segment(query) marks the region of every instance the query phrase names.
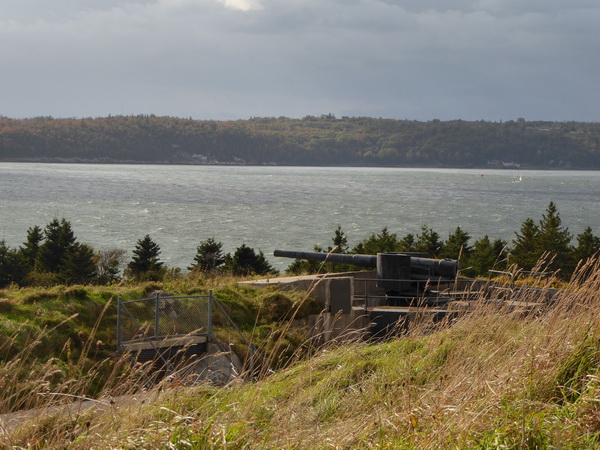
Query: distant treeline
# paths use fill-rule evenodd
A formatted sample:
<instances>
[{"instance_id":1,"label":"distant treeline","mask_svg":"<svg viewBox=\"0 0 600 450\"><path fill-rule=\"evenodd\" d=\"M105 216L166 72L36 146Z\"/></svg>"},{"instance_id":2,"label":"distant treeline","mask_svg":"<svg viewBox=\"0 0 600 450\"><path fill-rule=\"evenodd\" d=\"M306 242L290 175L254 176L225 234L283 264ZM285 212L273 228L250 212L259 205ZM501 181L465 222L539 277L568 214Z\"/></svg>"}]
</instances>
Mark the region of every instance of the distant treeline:
<instances>
[{"instance_id":1,"label":"distant treeline","mask_svg":"<svg viewBox=\"0 0 600 450\"><path fill-rule=\"evenodd\" d=\"M416 121L354 117L337 118L330 114L296 119L284 118L254 118L236 121L205 121L148 115L74 119L39 117L28 119L12 119L0 116L0 161L137 162L188 164L235 164L328 165L431 167L500 167L514 163L536 168L600 168L600 123L515 121L497 122L453 120L420 122Z\"/></svg>"},{"instance_id":2,"label":"distant treeline","mask_svg":"<svg viewBox=\"0 0 600 450\"><path fill-rule=\"evenodd\" d=\"M563 225L556 205L551 201L537 224L531 217L525 220L511 243L485 235L474 241L468 232L458 227L444 240L436 231L424 225L420 233L414 234L410 233L401 237L385 228L378 233L373 233L351 248L341 227L336 230L332 238L332 245L325 249L315 245L314 251L356 254L372 254L391 252L414 252L427 254L431 257L452 259L460 261L460 273L464 276L490 276L490 270L502 271L543 272L547 275L556 277L563 280L568 280L580 265L591 259L600 257L600 238L594 235L589 226L580 234L575 236ZM356 269L349 265L311 261L297 260L286 271L294 274L324 272L338 272Z\"/></svg>"},{"instance_id":3,"label":"distant treeline","mask_svg":"<svg viewBox=\"0 0 600 450\"><path fill-rule=\"evenodd\" d=\"M563 224L555 204L551 202L537 224L531 217L524 221L511 244L499 239L491 239L487 234L473 242L470 234L458 227L445 240L434 230L424 225L419 233L400 237L386 228L367 237L351 248L341 227L337 228L332 238L332 245L325 249L315 246L314 251L356 254L372 254L391 252L414 252L423 253L435 258L446 258L459 260L462 276L490 276L490 270L505 271L544 271L563 280L568 279L582 263L599 256L600 238L594 235L589 226L580 234L574 237ZM43 229L37 225L28 229L25 242L18 248L10 248L0 239L0 288L13 284L20 286L46 286L54 284L109 284L121 281L122 276L136 281L161 280L168 276L181 276L181 268L167 268L160 259L160 248L148 234L138 241L130 261L126 264L124 248L98 251L76 239L69 221L54 219ZM263 253L243 244L232 253L223 254L223 244L211 238L199 243L194 261L187 269L193 274L269 275L278 273L266 259ZM296 260L285 270L291 274L299 274L323 272L337 272L363 269L344 264L322 263L312 261Z\"/></svg>"},{"instance_id":4,"label":"distant treeline","mask_svg":"<svg viewBox=\"0 0 600 450\"><path fill-rule=\"evenodd\" d=\"M75 236L70 222L64 218L51 220L43 229L36 225L28 229L26 240L20 248L9 248L4 240L0 240L0 289L10 285L23 286L50 286L56 284L110 284L121 281L123 277L136 281L157 281L180 275L181 268L167 268L160 259L161 247L148 235L137 241L131 260L125 265L127 252L123 249L114 249L98 251L87 244L80 243ZM188 269L193 273L203 272L208 273L222 272L237 276L253 274L273 274L277 272L267 261L263 253L243 244L232 254L222 252L222 244L210 238L198 245L194 261Z\"/></svg>"}]
</instances>

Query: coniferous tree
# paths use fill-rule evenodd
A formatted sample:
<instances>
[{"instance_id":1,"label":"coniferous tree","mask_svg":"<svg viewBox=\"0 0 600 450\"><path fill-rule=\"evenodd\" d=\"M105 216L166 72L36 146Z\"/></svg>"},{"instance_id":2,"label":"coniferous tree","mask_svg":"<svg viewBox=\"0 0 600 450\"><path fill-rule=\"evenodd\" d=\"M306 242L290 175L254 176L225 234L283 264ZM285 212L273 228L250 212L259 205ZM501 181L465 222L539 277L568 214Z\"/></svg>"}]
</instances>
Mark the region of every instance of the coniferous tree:
<instances>
[{"instance_id":1,"label":"coniferous tree","mask_svg":"<svg viewBox=\"0 0 600 450\"><path fill-rule=\"evenodd\" d=\"M600 237L598 237L593 235L591 227L588 226L581 234L577 235L577 246L574 250L575 260L578 261L584 261L595 256L599 256L600 248Z\"/></svg>"},{"instance_id":2,"label":"coniferous tree","mask_svg":"<svg viewBox=\"0 0 600 450\"><path fill-rule=\"evenodd\" d=\"M431 258L437 258L440 252L442 245L439 234L432 229L425 225L421 226L421 234L417 235L416 241L414 247L414 251L419 252L427 253Z\"/></svg>"},{"instance_id":3,"label":"coniferous tree","mask_svg":"<svg viewBox=\"0 0 600 450\"><path fill-rule=\"evenodd\" d=\"M530 270L536 265L542 254L538 241L540 231L538 227L531 218L527 218L520 227L520 232L516 232L516 238L514 242L514 245L510 252L510 263L526 270Z\"/></svg>"},{"instance_id":4,"label":"coniferous tree","mask_svg":"<svg viewBox=\"0 0 600 450\"><path fill-rule=\"evenodd\" d=\"M469 268L465 272L466 274L476 276L489 276L489 271L495 268L502 269L503 250L505 247L500 240L490 241L488 235L484 235L483 237L475 241L472 252L468 261Z\"/></svg>"},{"instance_id":5,"label":"coniferous tree","mask_svg":"<svg viewBox=\"0 0 600 450\"><path fill-rule=\"evenodd\" d=\"M225 262L225 256L222 250L223 244L214 240L214 238L209 238L202 242L197 248L197 253L194 259L195 264L188 268L190 270L199 270L207 272L213 271L222 266Z\"/></svg>"},{"instance_id":6,"label":"coniferous tree","mask_svg":"<svg viewBox=\"0 0 600 450\"><path fill-rule=\"evenodd\" d=\"M296 259L286 270L286 272L292 274L300 274L304 273L311 274L321 272L325 273L330 272L339 272L352 270L356 270L356 267L346 264L308 260ZM344 254L348 253L349 247L346 235L341 228L341 226L338 226L332 238L332 246L328 246L327 250L325 250L320 246L316 244L313 248L313 252L340 253Z\"/></svg>"},{"instance_id":7,"label":"coniferous tree","mask_svg":"<svg viewBox=\"0 0 600 450\"><path fill-rule=\"evenodd\" d=\"M591 227L588 226L582 233L577 236L577 245L573 250L575 266L579 266L578 275L584 279L586 279L594 273L595 265L585 265L592 258L600 258L600 238L593 235Z\"/></svg>"},{"instance_id":8,"label":"coniferous tree","mask_svg":"<svg viewBox=\"0 0 600 450\"><path fill-rule=\"evenodd\" d=\"M42 242L44 238L44 234L42 229L37 225L29 228L27 232L27 237L26 241L21 248L21 252L26 260L28 267L30 271L34 269L38 253Z\"/></svg>"},{"instance_id":9,"label":"coniferous tree","mask_svg":"<svg viewBox=\"0 0 600 450\"><path fill-rule=\"evenodd\" d=\"M508 258L509 251L508 250L508 243L502 239L497 238L492 242L492 246L497 259L496 267L498 270L502 270L506 269Z\"/></svg>"},{"instance_id":10,"label":"coniferous tree","mask_svg":"<svg viewBox=\"0 0 600 450\"><path fill-rule=\"evenodd\" d=\"M333 247L328 247L328 252L339 253L347 253L349 248L346 235L342 230L340 225L338 226L334 233L334 236L332 237Z\"/></svg>"},{"instance_id":11,"label":"coniferous tree","mask_svg":"<svg viewBox=\"0 0 600 450\"><path fill-rule=\"evenodd\" d=\"M69 250L66 255L59 274L59 279L66 284L87 284L92 282L97 276L97 269L94 250L90 245L75 243Z\"/></svg>"},{"instance_id":12,"label":"coniferous tree","mask_svg":"<svg viewBox=\"0 0 600 450\"><path fill-rule=\"evenodd\" d=\"M44 240L38 249L35 265L35 269L42 272L58 273L65 261L66 256L69 250L75 245L76 241L70 222L63 218L62 220L55 219L46 226L44 233Z\"/></svg>"},{"instance_id":13,"label":"coniferous tree","mask_svg":"<svg viewBox=\"0 0 600 450\"><path fill-rule=\"evenodd\" d=\"M226 266L226 268L231 270L235 275L247 275L251 274L264 275L271 273L276 273L275 269L270 265L264 256L263 252L259 250L258 255L254 249L243 244L237 248L233 255L234 256L228 255Z\"/></svg>"},{"instance_id":14,"label":"coniferous tree","mask_svg":"<svg viewBox=\"0 0 600 450\"><path fill-rule=\"evenodd\" d=\"M468 259L472 252L472 248L468 243L470 236L467 232L463 231L459 225L454 232L450 233L448 239L443 244L439 253L439 258L448 258L461 261L461 264Z\"/></svg>"},{"instance_id":15,"label":"coniferous tree","mask_svg":"<svg viewBox=\"0 0 600 450\"><path fill-rule=\"evenodd\" d=\"M160 251L159 245L153 241L149 235L147 235L138 241L134 250L133 251L133 256L127 267L127 273L137 279L159 280L162 276L163 264L159 259Z\"/></svg>"},{"instance_id":16,"label":"coniferous tree","mask_svg":"<svg viewBox=\"0 0 600 450\"><path fill-rule=\"evenodd\" d=\"M349 246L347 238L340 225L336 229L332 238L332 242L333 246L328 246L327 253L332 253L347 254L349 251ZM322 267L322 271L327 272L340 272L356 270L356 267L348 264L335 263L326 261L322 266L320 262L312 261L314 267ZM320 248L315 247L315 251L321 251Z\"/></svg>"},{"instance_id":17,"label":"coniferous tree","mask_svg":"<svg viewBox=\"0 0 600 450\"><path fill-rule=\"evenodd\" d=\"M554 270L561 270L566 275L571 275L573 268L573 255L570 243L572 239L572 235L567 228L562 226L561 219L555 204L550 202L540 221L539 230L539 234L537 239L538 253L541 254L548 252L553 259L548 267Z\"/></svg>"},{"instance_id":18,"label":"coniferous tree","mask_svg":"<svg viewBox=\"0 0 600 450\"><path fill-rule=\"evenodd\" d=\"M416 243L416 239L414 235L415 234L409 233L401 239L399 243L399 246L398 250L402 252L415 252Z\"/></svg>"},{"instance_id":19,"label":"coniferous tree","mask_svg":"<svg viewBox=\"0 0 600 450\"><path fill-rule=\"evenodd\" d=\"M6 244L4 240L0 240L0 288L10 285L12 283L21 284L25 277L28 271L27 263L23 255L17 250L9 248Z\"/></svg>"},{"instance_id":20,"label":"coniferous tree","mask_svg":"<svg viewBox=\"0 0 600 450\"><path fill-rule=\"evenodd\" d=\"M390 233L386 227L384 227L379 234L373 233L366 239L357 244L352 251L353 253L360 254L376 255L377 253L394 252L399 250L400 243L395 233Z\"/></svg>"}]
</instances>

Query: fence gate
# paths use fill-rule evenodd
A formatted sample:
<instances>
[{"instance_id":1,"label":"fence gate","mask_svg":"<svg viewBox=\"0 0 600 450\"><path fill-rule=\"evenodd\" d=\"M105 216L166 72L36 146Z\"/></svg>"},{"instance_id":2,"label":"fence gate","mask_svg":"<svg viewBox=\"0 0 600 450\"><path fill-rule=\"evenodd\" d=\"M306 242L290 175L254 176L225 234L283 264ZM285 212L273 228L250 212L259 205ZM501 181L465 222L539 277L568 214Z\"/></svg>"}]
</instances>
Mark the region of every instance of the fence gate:
<instances>
[{"instance_id":1,"label":"fence gate","mask_svg":"<svg viewBox=\"0 0 600 450\"><path fill-rule=\"evenodd\" d=\"M117 350L130 352L137 354L138 361L143 361L160 359L165 369L171 369L173 357L185 350L184 354L188 356L192 354L198 355L206 352L207 344L211 339L212 329L212 315L214 300L211 290L208 295L186 296L170 296L163 293L157 293L149 298L127 301L118 298L117 310Z\"/></svg>"}]
</instances>

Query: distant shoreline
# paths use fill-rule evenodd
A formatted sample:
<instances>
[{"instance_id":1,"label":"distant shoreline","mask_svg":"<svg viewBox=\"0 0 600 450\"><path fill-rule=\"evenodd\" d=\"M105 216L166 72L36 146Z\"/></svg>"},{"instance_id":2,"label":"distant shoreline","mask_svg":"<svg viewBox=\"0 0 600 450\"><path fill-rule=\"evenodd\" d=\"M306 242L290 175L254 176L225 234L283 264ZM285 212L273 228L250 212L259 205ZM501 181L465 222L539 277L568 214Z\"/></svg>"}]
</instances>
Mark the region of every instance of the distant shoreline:
<instances>
[{"instance_id":1,"label":"distant shoreline","mask_svg":"<svg viewBox=\"0 0 600 450\"><path fill-rule=\"evenodd\" d=\"M461 166L439 165L433 166L409 165L371 165L349 164L345 165L335 164L287 164L265 163L215 162L182 161L120 160L109 158L97 158L91 159L79 158L41 157L39 158L0 158L0 163L25 163L58 164L88 164L135 165L202 166L271 167L325 167L340 168L344 167L361 168L395 168L418 169L461 169L484 170L516 171L523 170L570 171L600 171L600 168L564 167L532 166L529 165L518 168L514 167L478 166Z\"/></svg>"}]
</instances>

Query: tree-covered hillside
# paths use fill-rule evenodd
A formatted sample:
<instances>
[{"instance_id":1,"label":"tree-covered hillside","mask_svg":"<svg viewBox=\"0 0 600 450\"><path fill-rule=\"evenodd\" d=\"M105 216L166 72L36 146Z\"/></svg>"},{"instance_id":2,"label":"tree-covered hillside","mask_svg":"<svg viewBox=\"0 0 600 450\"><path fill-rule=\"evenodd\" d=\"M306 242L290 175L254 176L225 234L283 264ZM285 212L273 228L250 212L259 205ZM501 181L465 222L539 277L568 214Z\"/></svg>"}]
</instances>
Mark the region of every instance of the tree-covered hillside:
<instances>
[{"instance_id":1,"label":"tree-covered hillside","mask_svg":"<svg viewBox=\"0 0 600 450\"><path fill-rule=\"evenodd\" d=\"M437 120L425 122L357 117L338 119L331 115L308 116L301 119L277 118L255 118L237 121L204 121L147 115L76 119L56 119L49 117L26 119L0 118L0 160L7 161L139 162L217 164L344 165L362 165L422 167L469 167L502 166L502 162L513 162L525 167L552 168L600 168L600 123L559 122L529 122L522 119L500 123Z\"/></svg>"}]
</instances>

